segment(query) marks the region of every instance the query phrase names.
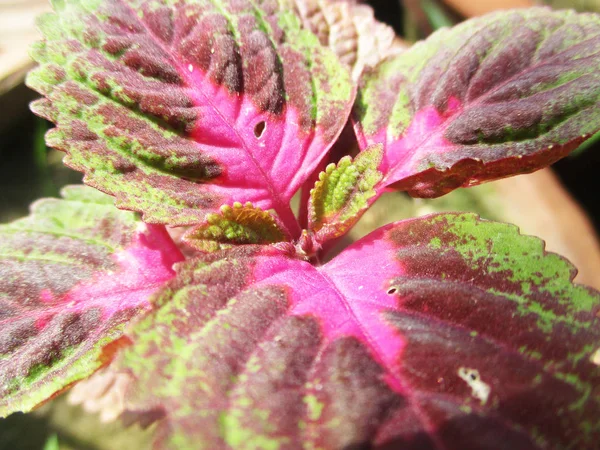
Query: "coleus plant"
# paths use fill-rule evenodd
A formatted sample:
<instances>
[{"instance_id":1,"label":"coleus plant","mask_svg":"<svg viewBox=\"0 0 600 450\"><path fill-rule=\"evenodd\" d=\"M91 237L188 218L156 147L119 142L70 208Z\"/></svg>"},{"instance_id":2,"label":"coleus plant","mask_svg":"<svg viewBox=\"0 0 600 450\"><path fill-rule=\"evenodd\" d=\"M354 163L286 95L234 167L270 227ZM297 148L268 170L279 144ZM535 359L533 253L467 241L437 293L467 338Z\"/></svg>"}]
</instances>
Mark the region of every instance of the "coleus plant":
<instances>
[{"instance_id":1,"label":"coleus plant","mask_svg":"<svg viewBox=\"0 0 600 450\"><path fill-rule=\"evenodd\" d=\"M576 271L563 257L545 252L542 240L520 234L515 226L483 220L472 214L440 214L388 224L329 259L326 252L385 190L400 189L421 197L439 196L454 189L541 168L562 157L600 129L600 16L539 8L495 13L440 31L404 52L395 47L392 31L375 20L369 7L349 1L299 0L55 0L54 12L39 21L45 38L32 49L39 66L29 75L28 84L43 95L31 108L57 125L47 136L48 144L66 152L65 163L84 173L87 185L65 188L62 198L37 201L28 217L0 227L0 415L28 411L105 366L131 377L126 400L128 413L144 421L157 420L155 447L183 449L594 449L600 440L600 293L572 282ZM360 152L334 159L352 147L348 125L353 127ZM182 241L172 239L165 227L186 226ZM294 215L289 200L302 189L300 212Z\"/></svg>"}]
</instances>

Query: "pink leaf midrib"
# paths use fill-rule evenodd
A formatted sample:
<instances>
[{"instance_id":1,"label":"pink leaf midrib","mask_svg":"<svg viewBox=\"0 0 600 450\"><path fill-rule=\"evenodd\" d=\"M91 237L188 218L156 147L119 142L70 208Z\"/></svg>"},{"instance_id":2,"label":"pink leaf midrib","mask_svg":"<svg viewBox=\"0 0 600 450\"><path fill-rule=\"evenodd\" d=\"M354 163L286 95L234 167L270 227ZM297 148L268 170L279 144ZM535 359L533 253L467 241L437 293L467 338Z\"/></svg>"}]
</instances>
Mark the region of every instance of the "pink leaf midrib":
<instances>
[{"instance_id":1,"label":"pink leaf midrib","mask_svg":"<svg viewBox=\"0 0 600 450\"><path fill-rule=\"evenodd\" d=\"M245 153L265 181L265 185L274 203L274 208L291 235L295 237L299 236L301 230L296 218L291 211L291 207L286 202L282 200L281 195L276 191L271 178L260 166L237 129L226 119L203 90L194 84L192 79L180 62L178 58L175 57L176 53L164 46L162 40L151 31L139 17L130 5L126 2L119 0L130 12L143 27L147 34L151 37L155 44L161 48L170 58L173 62L180 76L184 79L187 86L200 94L215 113L219 116L222 121L238 138Z\"/></svg>"},{"instance_id":2,"label":"pink leaf midrib","mask_svg":"<svg viewBox=\"0 0 600 450\"><path fill-rule=\"evenodd\" d=\"M351 304L345 297L331 277L325 273L327 266L317 268L306 263L306 268L313 271L329 288L344 307L348 314L351 321L355 323L367 345L367 347L377 363L383 367L386 374L395 381L395 386L391 386L388 381L383 381L394 391L407 398L409 405L419 419L438 450L448 450L437 435L434 426L418 405L410 389L405 387L409 384L395 373L387 363L386 358L374 339L363 325ZM260 279L259 285L278 284L282 283L277 277L279 273L273 273L271 276ZM291 305L290 315L301 315L305 313L294 311L298 303ZM386 327L389 326L382 321L381 325ZM399 391L397 386L404 387ZM383 308L383 305L379 304L378 305Z\"/></svg>"},{"instance_id":3,"label":"pink leaf midrib","mask_svg":"<svg viewBox=\"0 0 600 450\"><path fill-rule=\"evenodd\" d=\"M375 359L398 384L405 387L401 393L407 400L409 406L414 412L422 424L424 429L428 434L431 439L438 450L449 450L443 443L437 434L435 427L414 398L410 388L406 388L408 384L402 377L394 372L387 363L380 347L359 320L357 315L349 302L340 291L334 281L323 271L318 271L326 282L336 294L338 298L350 315L351 319L356 323L368 344L369 349L372 353ZM387 326L383 322L381 326Z\"/></svg>"}]
</instances>

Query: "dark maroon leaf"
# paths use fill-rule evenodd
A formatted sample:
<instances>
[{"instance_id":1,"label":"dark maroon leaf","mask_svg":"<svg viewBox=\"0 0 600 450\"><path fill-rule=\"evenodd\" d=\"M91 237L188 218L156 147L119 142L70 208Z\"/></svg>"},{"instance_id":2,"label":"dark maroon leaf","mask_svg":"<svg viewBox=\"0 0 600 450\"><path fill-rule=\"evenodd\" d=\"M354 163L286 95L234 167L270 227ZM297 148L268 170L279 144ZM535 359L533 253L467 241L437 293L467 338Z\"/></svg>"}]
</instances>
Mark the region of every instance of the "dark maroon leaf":
<instances>
[{"instance_id":1,"label":"dark maroon leaf","mask_svg":"<svg viewBox=\"0 0 600 450\"><path fill-rule=\"evenodd\" d=\"M391 185L419 197L437 197L459 187L535 170L550 164L567 154L600 129L600 16L566 11L554 12L543 7L524 10L504 11L467 21L451 29L443 29L401 54L386 61L364 77L354 111L355 128L362 148L379 142L384 145L384 160L378 169L385 174L380 190Z\"/></svg>"}]
</instances>

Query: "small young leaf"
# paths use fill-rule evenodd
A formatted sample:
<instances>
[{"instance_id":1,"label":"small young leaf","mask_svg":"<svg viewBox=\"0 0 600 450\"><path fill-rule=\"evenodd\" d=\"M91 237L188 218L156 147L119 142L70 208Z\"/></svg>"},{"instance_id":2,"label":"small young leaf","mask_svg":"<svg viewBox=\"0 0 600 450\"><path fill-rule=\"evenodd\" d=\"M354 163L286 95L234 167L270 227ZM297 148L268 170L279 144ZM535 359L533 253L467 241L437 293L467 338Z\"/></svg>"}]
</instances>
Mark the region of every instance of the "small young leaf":
<instances>
[{"instance_id":1,"label":"small young leaf","mask_svg":"<svg viewBox=\"0 0 600 450\"><path fill-rule=\"evenodd\" d=\"M303 27L292 0L259 3L249 0L185 0L174 2L163 0L55 0L56 13L42 17L40 24L46 38L33 49L33 57L41 64L28 78L29 85L46 97L32 105L35 112L58 125L47 137L49 144L68 153L65 162L85 174L85 182L117 197L117 206L143 212L147 221L177 225L200 223L207 212L215 212L223 204L249 201L263 209L275 209L291 229L296 225L288 201L330 148L346 122L353 100L353 88L349 72L332 52L321 45L316 36Z\"/></svg>"},{"instance_id":2,"label":"small young leaf","mask_svg":"<svg viewBox=\"0 0 600 450\"><path fill-rule=\"evenodd\" d=\"M352 77L356 80L360 77L365 67L373 67L395 51L393 44L395 36L393 29L375 19L373 9L369 6L346 0L296 0L301 17L311 31L316 34L322 45L327 46L333 50L343 63L352 68Z\"/></svg>"},{"instance_id":3,"label":"small young leaf","mask_svg":"<svg viewBox=\"0 0 600 450\"><path fill-rule=\"evenodd\" d=\"M600 437L600 318L600 293L572 283L574 268L559 256L544 252L542 240L520 235L514 226L484 221L471 214L442 214L396 223L377 230L320 268L285 256L272 246L245 246L201 257L178 266L178 274L154 299L155 309L139 322L131 335L134 344L123 353L119 363L137 379L128 401L134 411L159 413L165 416L158 429L157 448L199 449L314 448L341 449L345 448L523 450L594 448Z\"/></svg>"},{"instance_id":4,"label":"small young leaf","mask_svg":"<svg viewBox=\"0 0 600 450\"><path fill-rule=\"evenodd\" d=\"M233 207L226 205L222 207L220 214L209 214L206 219L206 223L191 230L184 235L184 241L197 250L211 252L241 244L267 244L292 240L281 224L272 214L255 207L248 203L244 206L240 203L234 203Z\"/></svg>"},{"instance_id":5,"label":"small young leaf","mask_svg":"<svg viewBox=\"0 0 600 450\"><path fill-rule=\"evenodd\" d=\"M342 235L351 228L370 205L369 200L374 199L376 192L373 188L382 180L382 174L377 170L382 158L382 145L375 145L362 152L352 161L351 156L345 156L337 164L330 164L319 176L319 180L311 191L309 203L309 229L315 233L316 240L321 243Z\"/></svg>"},{"instance_id":6,"label":"small young leaf","mask_svg":"<svg viewBox=\"0 0 600 450\"><path fill-rule=\"evenodd\" d=\"M383 186L393 185L417 197L436 197L457 188L512 175L534 171L563 157L600 129L600 16L567 11L553 12L545 7L496 13L467 21L451 29L443 29L405 52L384 62L363 79L354 114L355 127L362 149L373 143L384 143L384 159L380 169L385 175Z\"/></svg>"},{"instance_id":7,"label":"small young leaf","mask_svg":"<svg viewBox=\"0 0 600 450\"><path fill-rule=\"evenodd\" d=\"M104 347L121 337L124 324L149 305L148 297L173 275L172 265L181 259L181 255L162 226L143 224L134 213L115 210L112 198L84 186L74 186L63 189L63 199L44 199L34 204L30 216L0 227L0 417L16 411L28 411L75 382L88 376L111 359L109 355L101 351Z\"/></svg>"}]
</instances>

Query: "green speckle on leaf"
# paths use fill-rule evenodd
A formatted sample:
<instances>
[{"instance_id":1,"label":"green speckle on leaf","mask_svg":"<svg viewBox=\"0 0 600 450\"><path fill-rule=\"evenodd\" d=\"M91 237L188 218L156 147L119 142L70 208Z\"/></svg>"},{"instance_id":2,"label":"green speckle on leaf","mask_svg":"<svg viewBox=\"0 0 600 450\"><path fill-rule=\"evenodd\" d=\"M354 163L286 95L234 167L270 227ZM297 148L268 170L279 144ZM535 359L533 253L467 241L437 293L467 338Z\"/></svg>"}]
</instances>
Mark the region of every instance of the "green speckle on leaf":
<instances>
[{"instance_id":1,"label":"green speckle on leaf","mask_svg":"<svg viewBox=\"0 0 600 450\"><path fill-rule=\"evenodd\" d=\"M306 395L303 400L306 405L308 409L308 418L313 421L317 421L320 419L324 406L324 404L317 399L314 395Z\"/></svg>"},{"instance_id":2,"label":"green speckle on leaf","mask_svg":"<svg viewBox=\"0 0 600 450\"><path fill-rule=\"evenodd\" d=\"M243 450L277 450L289 440L283 436L280 440L263 435L256 434L254 430L245 428L238 417L235 411L230 411L221 414L220 419L221 434L226 443L233 448ZM269 419L261 415L259 411L255 411L250 414L263 421Z\"/></svg>"}]
</instances>

